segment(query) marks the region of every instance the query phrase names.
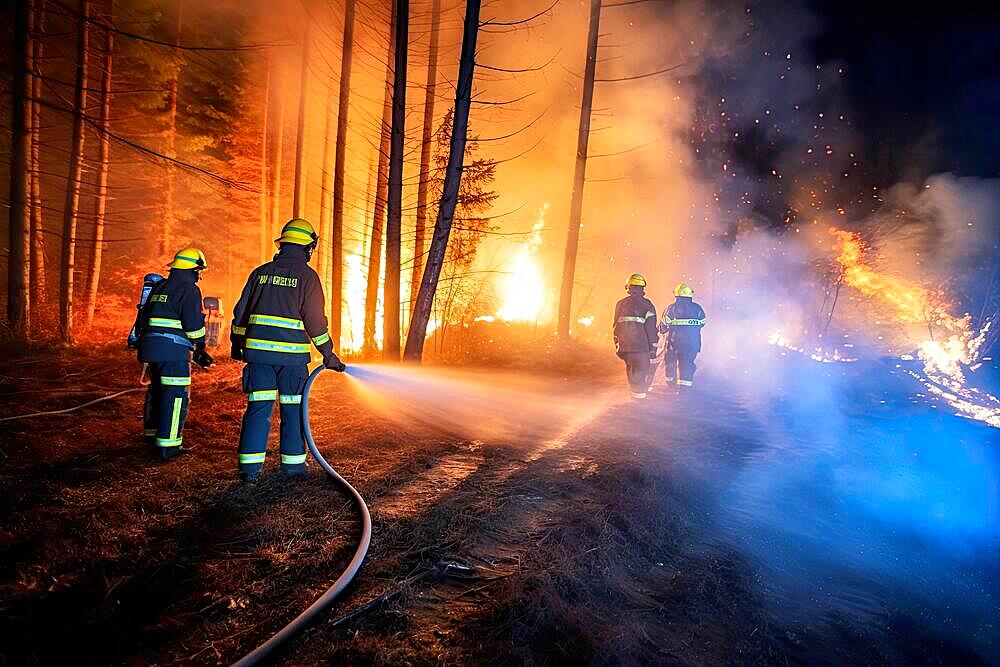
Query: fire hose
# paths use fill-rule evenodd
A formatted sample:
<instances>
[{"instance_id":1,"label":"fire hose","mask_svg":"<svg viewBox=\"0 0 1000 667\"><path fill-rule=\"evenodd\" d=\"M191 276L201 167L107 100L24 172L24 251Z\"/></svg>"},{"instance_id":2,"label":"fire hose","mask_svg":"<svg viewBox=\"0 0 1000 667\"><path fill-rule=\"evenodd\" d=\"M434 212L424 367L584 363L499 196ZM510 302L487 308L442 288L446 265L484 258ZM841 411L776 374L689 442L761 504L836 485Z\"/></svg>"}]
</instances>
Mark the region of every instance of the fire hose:
<instances>
[{"instance_id":1,"label":"fire hose","mask_svg":"<svg viewBox=\"0 0 1000 667\"><path fill-rule=\"evenodd\" d=\"M314 381L325 368L321 363L309 375L302 393L302 413L304 437L313 456L326 473L337 483L344 487L354 499L362 517L362 531L359 544L348 566L326 591L296 617L276 633L234 664L234 667L246 667L259 664L281 645L303 629L328 607L349 584L359 570L367 554L371 538L372 524L369 510L361 494L349 483L326 461L317 448L311 432L308 407L310 391Z\"/></svg>"}]
</instances>

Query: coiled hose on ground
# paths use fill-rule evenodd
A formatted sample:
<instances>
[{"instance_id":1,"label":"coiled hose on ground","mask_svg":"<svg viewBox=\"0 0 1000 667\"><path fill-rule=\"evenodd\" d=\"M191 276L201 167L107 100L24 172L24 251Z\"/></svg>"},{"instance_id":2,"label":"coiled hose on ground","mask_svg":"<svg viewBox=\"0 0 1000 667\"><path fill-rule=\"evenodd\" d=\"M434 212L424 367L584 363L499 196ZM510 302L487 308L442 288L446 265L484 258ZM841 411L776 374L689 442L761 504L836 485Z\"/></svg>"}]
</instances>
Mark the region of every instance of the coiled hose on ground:
<instances>
[{"instance_id":1,"label":"coiled hose on ground","mask_svg":"<svg viewBox=\"0 0 1000 667\"><path fill-rule=\"evenodd\" d=\"M352 580L360 568L368 550L371 538L372 524L369 510L363 498L355 488L342 477L336 471L323 457L317 448L310 429L309 410L309 397L311 388L315 379L326 368L320 363L309 376L302 393L302 411L304 436L309 449L318 463L333 480L343 486L352 495L361 514L363 527L359 544L352 559L345 570L325 592L295 618L266 641L235 663L233 667L246 667L259 664L277 648L304 628L332 603Z\"/></svg>"}]
</instances>

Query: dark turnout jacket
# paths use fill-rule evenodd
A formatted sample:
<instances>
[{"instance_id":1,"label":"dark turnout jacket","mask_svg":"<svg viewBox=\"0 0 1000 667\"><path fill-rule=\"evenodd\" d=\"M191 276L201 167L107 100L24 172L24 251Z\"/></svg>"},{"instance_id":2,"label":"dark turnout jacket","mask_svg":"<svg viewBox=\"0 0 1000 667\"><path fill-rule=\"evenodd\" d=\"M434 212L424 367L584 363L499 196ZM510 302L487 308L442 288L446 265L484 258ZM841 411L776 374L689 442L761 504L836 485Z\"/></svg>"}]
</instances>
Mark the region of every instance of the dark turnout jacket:
<instances>
[{"instance_id":1,"label":"dark turnout jacket","mask_svg":"<svg viewBox=\"0 0 1000 667\"><path fill-rule=\"evenodd\" d=\"M667 334L667 340L668 346L675 350L694 353L699 353L701 349L701 329L705 326L706 314L703 308L690 297L678 296L675 301L664 311L660 325L660 331Z\"/></svg>"},{"instance_id":2,"label":"dark turnout jacket","mask_svg":"<svg viewBox=\"0 0 1000 667\"><path fill-rule=\"evenodd\" d=\"M246 362L273 365L291 365L308 364L310 357L310 351L312 344L325 356L332 352L332 343L328 332L324 297L319 275L308 265L304 247L285 243L273 260L255 269L250 275L234 310L231 339L234 348L242 350Z\"/></svg>"},{"instance_id":3,"label":"dark turnout jacket","mask_svg":"<svg viewBox=\"0 0 1000 667\"><path fill-rule=\"evenodd\" d=\"M156 285L152 290L140 316L139 360L143 362L166 362L187 360L189 351L204 340L206 333L201 291L196 284L197 276L195 270L171 269L167 278Z\"/></svg>"},{"instance_id":4,"label":"dark turnout jacket","mask_svg":"<svg viewBox=\"0 0 1000 667\"><path fill-rule=\"evenodd\" d=\"M615 308L614 323L614 338L618 353L655 352L658 340L655 309L651 301L640 293L630 293L628 296L618 301Z\"/></svg>"}]
</instances>

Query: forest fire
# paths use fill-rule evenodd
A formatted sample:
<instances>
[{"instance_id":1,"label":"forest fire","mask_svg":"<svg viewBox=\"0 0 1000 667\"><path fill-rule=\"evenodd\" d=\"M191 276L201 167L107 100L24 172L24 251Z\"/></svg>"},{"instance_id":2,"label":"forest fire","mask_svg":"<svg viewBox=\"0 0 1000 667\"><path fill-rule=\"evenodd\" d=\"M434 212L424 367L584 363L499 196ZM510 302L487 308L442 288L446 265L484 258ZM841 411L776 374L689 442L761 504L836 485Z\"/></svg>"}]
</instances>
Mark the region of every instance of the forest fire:
<instances>
[{"instance_id":1,"label":"forest fire","mask_svg":"<svg viewBox=\"0 0 1000 667\"><path fill-rule=\"evenodd\" d=\"M949 313L949 305L943 296L905 279L879 272L865 261L865 248L859 234L833 228L828 231L835 239L838 253L836 259L842 268L842 281L865 296L873 297L880 308L887 308L891 322L907 325L918 325L917 331L927 330L928 336L916 345L917 356L923 363L923 375L911 370L909 374L917 379L936 396L941 397L965 416L1000 427L1000 400L990 394L968 386L966 370L977 361L983 343L992 323L988 322L978 334L972 330L970 315L956 317Z\"/></svg>"},{"instance_id":2,"label":"forest fire","mask_svg":"<svg viewBox=\"0 0 1000 667\"><path fill-rule=\"evenodd\" d=\"M545 225L545 217L550 205L546 202L540 210L538 218L527 241L521 246L510 263L509 271L500 281L499 288L501 304L495 316L505 321L534 322L538 320L545 306L546 294L543 274L537 257L542 241L541 233Z\"/></svg>"}]
</instances>

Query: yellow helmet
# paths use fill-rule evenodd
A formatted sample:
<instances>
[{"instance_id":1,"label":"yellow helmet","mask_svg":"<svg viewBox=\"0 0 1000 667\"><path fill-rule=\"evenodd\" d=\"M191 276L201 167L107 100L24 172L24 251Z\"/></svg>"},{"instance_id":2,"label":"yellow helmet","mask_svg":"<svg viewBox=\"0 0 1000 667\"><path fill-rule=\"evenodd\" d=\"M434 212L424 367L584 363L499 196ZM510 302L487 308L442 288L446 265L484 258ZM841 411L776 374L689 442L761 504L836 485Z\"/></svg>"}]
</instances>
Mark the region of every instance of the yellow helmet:
<instances>
[{"instance_id":1,"label":"yellow helmet","mask_svg":"<svg viewBox=\"0 0 1000 667\"><path fill-rule=\"evenodd\" d=\"M626 288L633 286L637 286L646 287L647 283L646 279L641 274L635 273L629 276L626 283Z\"/></svg>"},{"instance_id":2,"label":"yellow helmet","mask_svg":"<svg viewBox=\"0 0 1000 667\"><path fill-rule=\"evenodd\" d=\"M202 270L207 268L207 260L205 254L199 249L195 247L187 247L178 251L174 256L173 260L168 265L169 268L176 269L191 269Z\"/></svg>"},{"instance_id":3,"label":"yellow helmet","mask_svg":"<svg viewBox=\"0 0 1000 667\"><path fill-rule=\"evenodd\" d=\"M680 297L694 297L694 290L689 286L683 283L679 283L674 290L674 295Z\"/></svg>"},{"instance_id":4,"label":"yellow helmet","mask_svg":"<svg viewBox=\"0 0 1000 667\"><path fill-rule=\"evenodd\" d=\"M274 240L275 245L279 247L281 243L290 243L303 246L307 246L314 243L319 239L313 227L309 222L301 218L293 218L283 225L280 237Z\"/></svg>"}]
</instances>

